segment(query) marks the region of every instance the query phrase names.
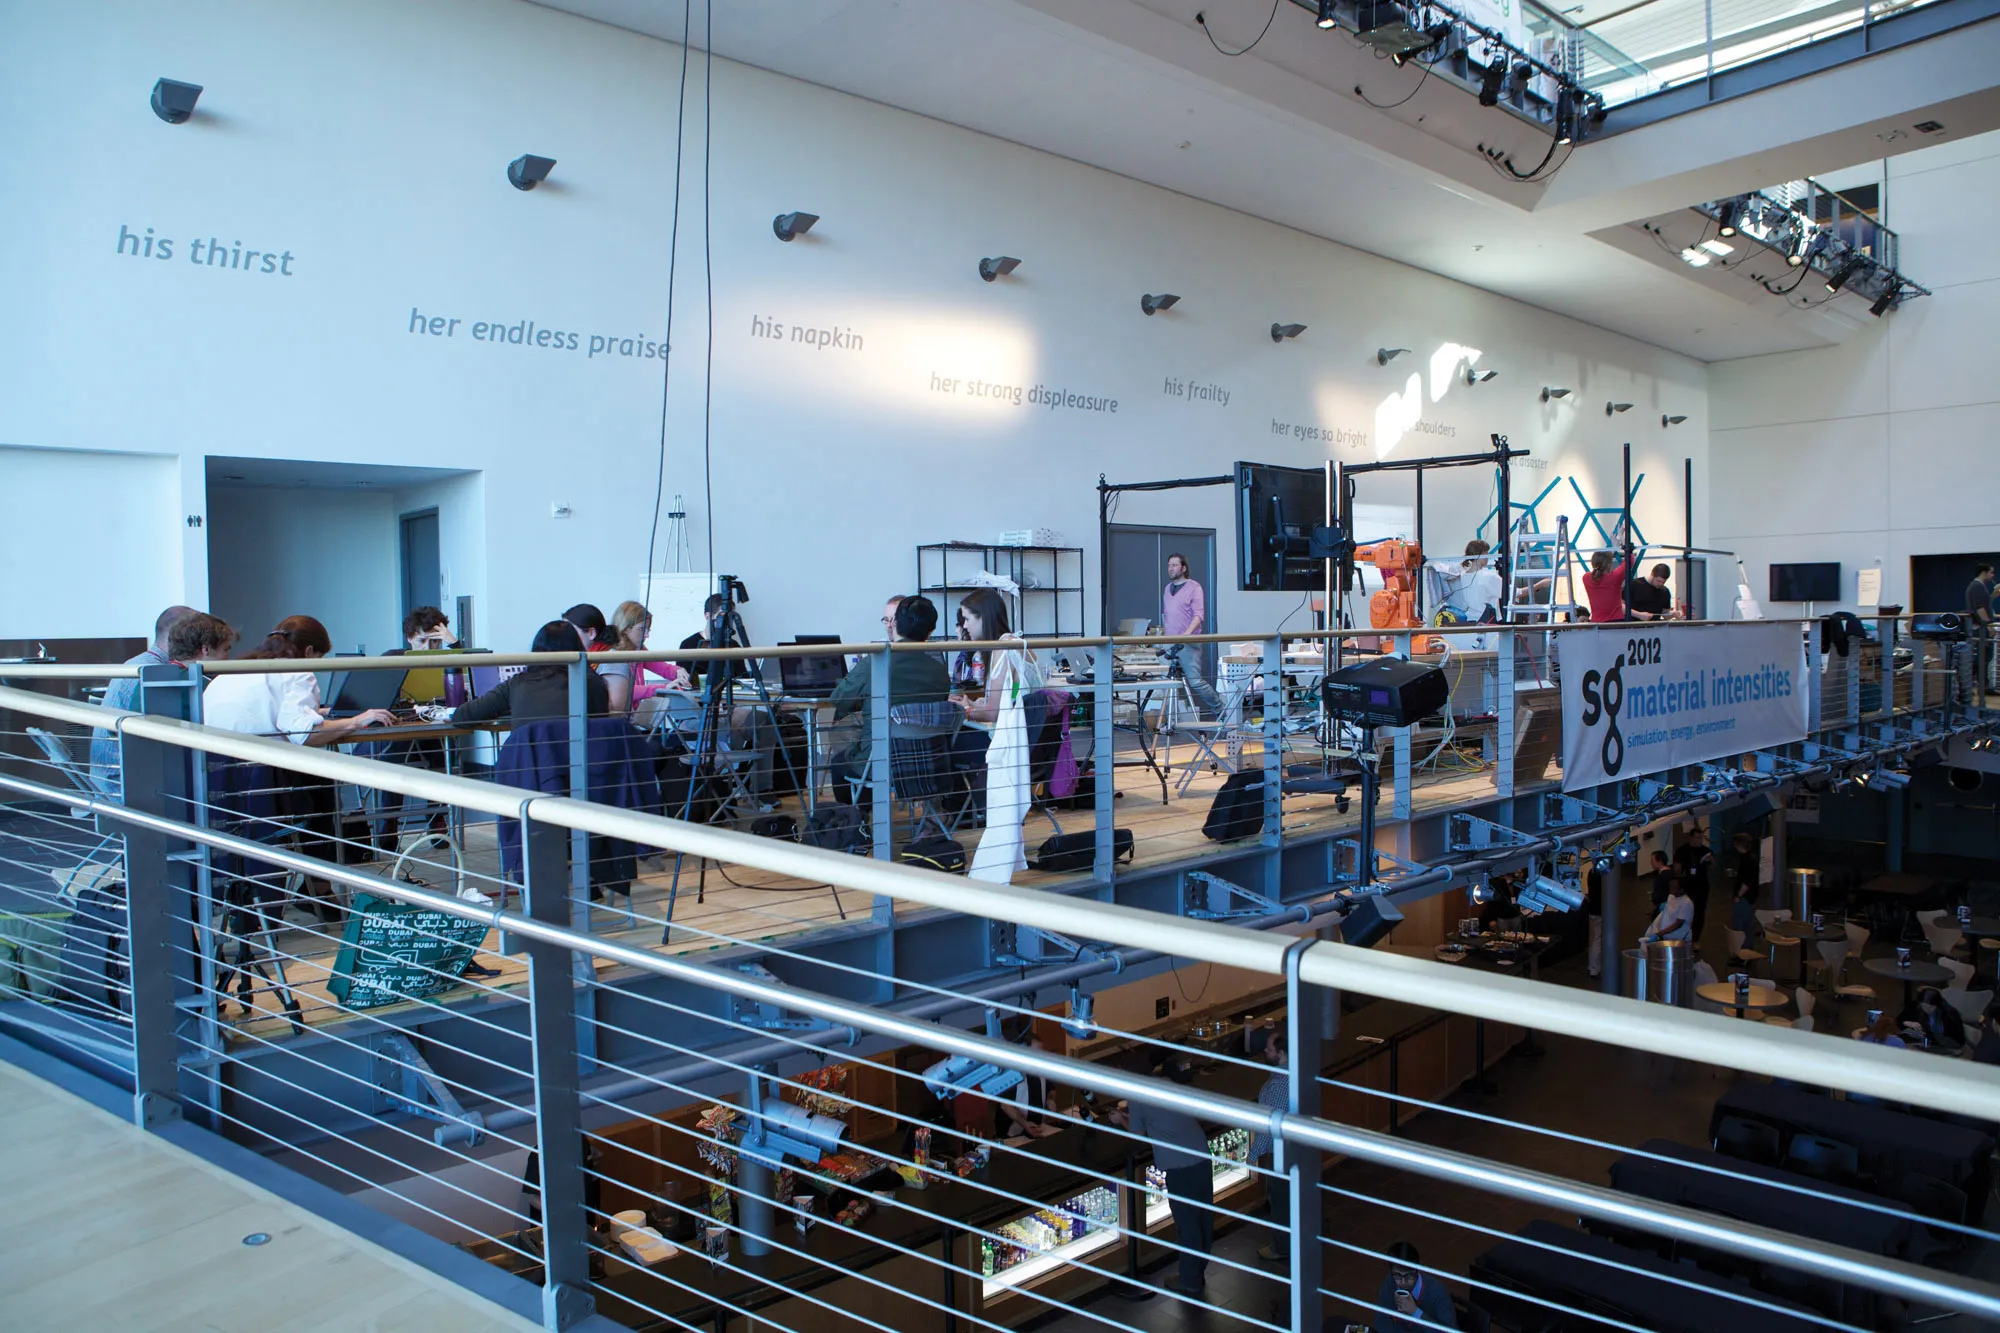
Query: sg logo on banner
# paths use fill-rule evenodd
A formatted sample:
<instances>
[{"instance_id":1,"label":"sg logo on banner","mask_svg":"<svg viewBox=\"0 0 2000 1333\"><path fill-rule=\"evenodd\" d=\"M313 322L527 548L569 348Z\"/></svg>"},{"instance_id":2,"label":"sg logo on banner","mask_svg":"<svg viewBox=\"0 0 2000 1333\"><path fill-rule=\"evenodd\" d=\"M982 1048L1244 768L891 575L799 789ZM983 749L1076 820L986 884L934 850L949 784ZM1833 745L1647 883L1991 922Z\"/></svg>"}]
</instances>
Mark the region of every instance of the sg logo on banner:
<instances>
[{"instance_id":1,"label":"sg logo on banner","mask_svg":"<svg viewBox=\"0 0 2000 1333\"><path fill-rule=\"evenodd\" d=\"M1600 751L1604 774L1614 778L1620 773L1624 760L1624 741L1618 726L1618 718L1624 701L1623 674L1626 658L1621 652L1607 670L1600 672L1594 669L1583 674L1581 685L1584 707L1580 722L1587 728L1595 728L1602 721L1607 728Z\"/></svg>"}]
</instances>

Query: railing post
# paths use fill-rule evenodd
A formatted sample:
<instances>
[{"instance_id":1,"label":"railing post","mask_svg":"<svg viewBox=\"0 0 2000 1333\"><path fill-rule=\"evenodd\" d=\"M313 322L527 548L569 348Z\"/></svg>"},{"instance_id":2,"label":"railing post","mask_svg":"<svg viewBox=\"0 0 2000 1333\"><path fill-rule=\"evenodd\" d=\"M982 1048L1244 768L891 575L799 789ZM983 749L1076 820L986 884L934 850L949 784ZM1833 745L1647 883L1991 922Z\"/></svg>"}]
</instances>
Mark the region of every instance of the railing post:
<instances>
[{"instance_id":1,"label":"railing post","mask_svg":"<svg viewBox=\"0 0 2000 1333\"><path fill-rule=\"evenodd\" d=\"M1395 729L1393 744L1393 765L1394 781L1392 809L1395 818L1406 821L1412 817L1412 727L1405 726ZM1412 658L1412 637L1407 631L1394 637L1395 650L1406 659ZM1407 840L1408 833L1406 829L1401 836Z\"/></svg>"},{"instance_id":2,"label":"railing post","mask_svg":"<svg viewBox=\"0 0 2000 1333\"><path fill-rule=\"evenodd\" d=\"M1608 869L1602 876L1600 911L1600 984L1603 994L1621 995L1623 953L1620 917L1620 896L1622 889L1622 864L1616 856L1608 858ZM1708 889L1706 885L1691 886L1691 892L1706 894Z\"/></svg>"},{"instance_id":3,"label":"railing post","mask_svg":"<svg viewBox=\"0 0 2000 1333\"><path fill-rule=\"evenodd\" d=\"M1112 688L1114 657L1108 637L1106 642L1092 648L1092 752L1094 844L1093 859L1093 878L1108 886L1115 875L1114 851L1116 761L1113 722L1115 697Z\"/></svg>"},{"instance_id":4,"label":"railing post","mask_svg":"<svg viewBox=\"0 0 2000 1333\"><path fill-rule=\"evenodd\" d=\"M1803 642L1807 695L1807 736L1816 737L1823 726L1824 663L1811 626L1807 625Z\"/></svg>"},{"instance_id":5,"label":"railing post","mask_svg":"<svg viewBox=\"0 0 2000 1333\"><path fill-rule=\"evenodd\" d=\"M1320 1196L1321 1154L1313 1148L1292 1148L1279 1133L1272 1134L1274 1169L1282 1173L1290 1226L1286 1241L1291 1279L1288 1327L1295 1333L1320 1333L1322 1322L1322 1246L1319 1232L1323 1213ZM1288 1115L1317 1117L1322 1109L1318 1078L1324 1066L1322 1047L1325 1019L1321 1005L1308 1006L1306 991L1299 974L1300 959L1316 940L1309 935L1292 943L1284 958L1287 999Z\"/></svg>"},{"instance_id":6,"label":"railing post","mask_svg":"<svg viewBox=\"0 0 2000 1333\"><path fill-rule=\"evenodd\" d=\"M1263 844L1277 849L1283 846L1282 827L1284 708L1283 638L1275 633L1263 646L1263 724L1264 752L1262 756L1263 784ZM1274 871L1269 889L1276 890L1279 877Z\"/></svg>"},{"instance_id":7,"label":"railing post","mask_svg":"<svg viewBox=\"0 0 2000 1333\"><path fill-rule=\"evenodd\" d=\"M185 854L193 845L138 825L125 825L124 832L130 997L134 1067L133 1123L145 1129L182 1118L180 1075L183 1017L200 1022L200 976L206 955L204 922L200 918ZM190 822L190 752L162 742L121 734L119 744L123 800L132 809L178 822ZM186 720L189 710L188 671L180 666L142 667L141 705L149 714Z\"/></svg>"},{"instance_id":8,"label":"railing post","mask_svg":"<svg viewBox=\"0 0 2000 1333\"><path fill-rule=\"evenodd\" d=\"M588 751L588 673L587 654L580 654L566 668L568 692L568 772L569 794L580 801L590 799ZM569 880L574 895L570 922L579 932L591 932L590 907L591 868L589 834L581 830L571 830Z\"/></svg>"},{"instance_id":9,"label":"railing post","mask_svg":"<svg viewBox=\"0 0 2000 1333\"><path fill-rule=\"evenodd\" d=\"M1497 795L1508 797L1515 795L1516 711L1516 655L1519 645L1514 628L1504 626L1494 638L1500 649L1496 660L1495 741Z\"/></svg>"},{"instance_id":10,"label":"railing post","mask_svg":"<svg viewBox=\"0 0 2000 1333\"><path fill-rule=\"evenodd\" d=\"M893 794L889 720L892 655L886 643L875 658L871 659L870 688L871 696L868 710L869 752L868 778L872 804L872 855L877 860L892 859L892 810Z\"/></svg>"},{"instance_id":11,"label":"railing post","mask_svg":"<svg viewBox=\"0 0 2000 1333\"><path fill-rule=\"evenodd\" d=\"M543 1325L552 1331L566 1328L593 1314L596 1305L589 1289L590 1220L587 1216L580 1117L577 985L569 949L530 938L525 943L529 967L528 994L544 1258ZM570 925L569 867L563 828L528 818L529 801L523 801L524 894L529 917L558 926Z\"/></svg>"}]
</instances>

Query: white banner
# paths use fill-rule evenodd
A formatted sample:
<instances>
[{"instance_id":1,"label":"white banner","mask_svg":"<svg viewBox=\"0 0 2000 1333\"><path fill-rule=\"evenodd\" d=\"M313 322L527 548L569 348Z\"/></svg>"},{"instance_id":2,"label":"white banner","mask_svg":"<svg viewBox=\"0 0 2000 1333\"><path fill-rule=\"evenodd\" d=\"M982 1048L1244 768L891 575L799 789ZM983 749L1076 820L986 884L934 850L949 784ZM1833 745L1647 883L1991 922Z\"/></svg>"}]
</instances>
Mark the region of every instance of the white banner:
<instances>
[{"instance_id":1,"label":"white banner","mask_svg":"<svg viewBox=\"0 0 2000 1333\"><path fill-rule=\"evenodd\" d=\"M1568 791L1803 739L1807 730L1803 640L1796 624L1762 621L1720 626L1655 629L1633 624L1557 634L1563 721L1563 787Z\"/></svg>"}]
</instances>

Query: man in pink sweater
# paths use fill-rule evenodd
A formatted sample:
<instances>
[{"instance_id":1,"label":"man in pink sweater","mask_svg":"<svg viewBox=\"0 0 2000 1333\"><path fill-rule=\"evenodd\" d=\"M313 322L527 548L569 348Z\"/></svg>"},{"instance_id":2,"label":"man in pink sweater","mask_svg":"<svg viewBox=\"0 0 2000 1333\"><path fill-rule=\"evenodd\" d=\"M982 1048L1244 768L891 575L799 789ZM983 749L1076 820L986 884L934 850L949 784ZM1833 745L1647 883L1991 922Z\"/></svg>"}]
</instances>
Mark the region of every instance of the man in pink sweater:
<instances>
[{"instance_id":1,"label":"man in pink sweater","mask_svg":"<svg viewBox=\"0 0 2000 1333\"><path fill-rule=\"evenodd\" d=\"M1168 582L1163 592L1161 626L1164 635L1190 635L1205 633L1205 599L1201 584L1191 576L1185 557L1178 552L1168 556L1166 567ZM1169 647L1166 653L1178 662L1187 684L1190 696L1203 717L1211 720L1220 716L1221 706L1217 692L1206 679L1202 667L1204 653L1201 644Z\"/></svg>"}]
</instances>

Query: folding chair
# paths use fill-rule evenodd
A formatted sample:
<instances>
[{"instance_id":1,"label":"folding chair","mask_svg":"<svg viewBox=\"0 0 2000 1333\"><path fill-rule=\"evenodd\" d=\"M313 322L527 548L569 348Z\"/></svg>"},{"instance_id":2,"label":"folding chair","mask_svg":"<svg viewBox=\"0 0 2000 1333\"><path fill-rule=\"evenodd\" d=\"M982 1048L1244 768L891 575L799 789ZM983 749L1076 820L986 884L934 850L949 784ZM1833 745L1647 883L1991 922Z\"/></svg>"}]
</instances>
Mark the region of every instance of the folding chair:
<instances>
[{"instance_id":1,"label":"folding chair","mask_svg":"<svg viewBox=\"0 0 2000 1333\"><path fill-rule=\"evenodd\" d=\"M943 836L951 837L963 816L963 808L948 814L943 809L947 798L957 793L958 776L952 768L952 743L965 718L961 707L949 701L896 704L889 709L890 761L891 788L894 800L908 806L913 824L911 838L919 837L926 821L935 822Z\"/></svg>"},{"instance_id":2,"label":"folding chair","mask_svg":"<svg viewBox=\"0 0 2000 1333\"><path fill-rule=\"evenodd\" d=\"M91 800L118 799L118 795L99 782L88 766L75 758L64 739L42 728L26 727L28 734L42 751L49 764L59 772L75 790ZM87 879L97 879L123 865L119 835L106 833L93 815L92 827L100 840L66 872L51 872L64 896L73 896L75 888ZM72 807L69 814L80 820L90 812L80 807ZM114 851L108 860L99 856L108 848ZM87 867L91 873L87 876L83 874Z\"/></svg>"},{"instance_id":3,"label":"folding chair","mask_svg":"<svg viewBox=\"0 0 2000 1333\"><path fill-rule=\"evenodd\" d=\"M1219 770L1233 775L1237 770L1237 763L1216 747L1229 741L1231 727L1226 720L1202 721L1184 684L1180 689L1168 693L1163 700L1159 732L1170 753L1174 739L1185 737L1195 748L1195 753L1181 768L1181 774L1175 790L1177 795L1185 795L1188 786L1205 771Z\"/></svg>"}]
</instances>

